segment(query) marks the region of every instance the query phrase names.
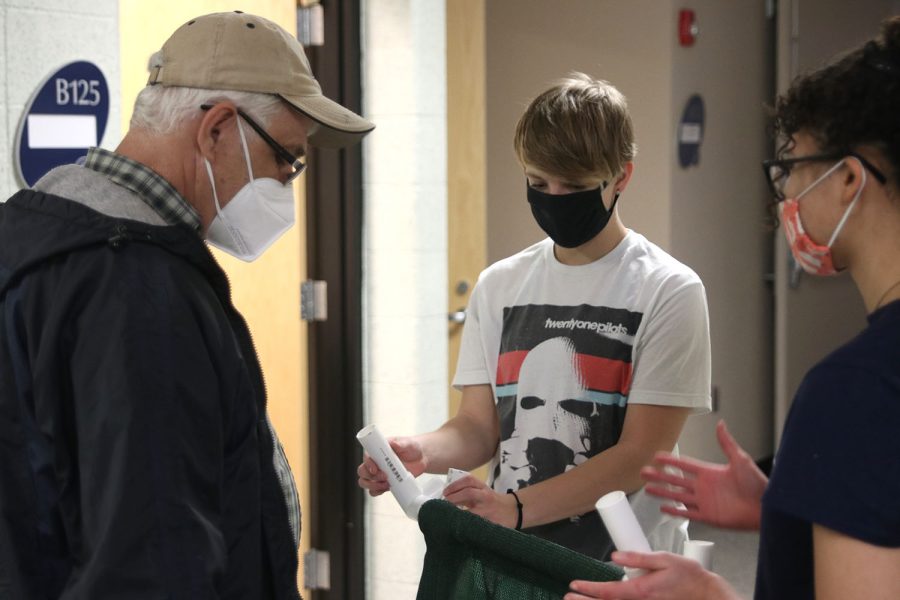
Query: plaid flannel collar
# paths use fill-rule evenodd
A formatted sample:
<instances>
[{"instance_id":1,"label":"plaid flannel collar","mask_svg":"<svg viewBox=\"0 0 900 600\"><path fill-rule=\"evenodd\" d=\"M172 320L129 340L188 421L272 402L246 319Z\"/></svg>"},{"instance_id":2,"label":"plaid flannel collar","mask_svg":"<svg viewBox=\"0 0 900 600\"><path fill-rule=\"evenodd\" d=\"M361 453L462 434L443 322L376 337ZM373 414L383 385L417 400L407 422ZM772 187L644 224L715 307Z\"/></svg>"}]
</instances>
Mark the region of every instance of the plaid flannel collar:
<instances>
[{"instance_id":1,"label":"plaid flannel collar","mask_svg":"<svg viewBox=\"0 0 900 600\"><path fill-rule=\"evenodd\" d=\"M104 175L117 184L122 186L136 194L170 225L185 224L194 230L199 231L201 222L198 214L194 209L175 189L170 183L151 169L134 160L104 149L95 147L89 149L85 161L84 166Z\"/></svg>"}]
</instances>

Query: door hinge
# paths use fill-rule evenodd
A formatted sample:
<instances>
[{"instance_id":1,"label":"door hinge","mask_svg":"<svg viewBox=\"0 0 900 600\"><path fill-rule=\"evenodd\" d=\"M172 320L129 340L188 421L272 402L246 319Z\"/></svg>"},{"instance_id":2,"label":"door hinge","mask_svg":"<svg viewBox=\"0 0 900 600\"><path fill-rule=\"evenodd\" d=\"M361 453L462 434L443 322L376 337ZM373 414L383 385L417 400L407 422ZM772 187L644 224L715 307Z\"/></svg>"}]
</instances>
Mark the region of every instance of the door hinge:
<instances>
[{"instance_id":1,"label":"door hinge","mask_svg":"<svg viewBox=\"0 0 900 600\"><path fill-rule=\"evenodd\" d=\"M323 281L308 280L301 283L301 319L305 321L323 321L327 320L327 282Z\"/></svg>"},{"instance_id":2,"label":"door hinge","mask_svg":"<svg viewBox=\"0 0 900 600\"><path fill-rule=\"evenodd\" d=\"M330 590L330 552L314 549L310 549L304 555L304 588L311 590Z\"/></svg>"},{"instance_id":3,"label":"door hinge","mask_svg":"<svg viewBox=\"0 0 900 600\"><path fill-rule=\"evenodd\" d=\"M324 10L322 5L318 1L306 0L301 0L297 10L297 38L304 47L324 45Z\"/></svg>"}]
</instances>

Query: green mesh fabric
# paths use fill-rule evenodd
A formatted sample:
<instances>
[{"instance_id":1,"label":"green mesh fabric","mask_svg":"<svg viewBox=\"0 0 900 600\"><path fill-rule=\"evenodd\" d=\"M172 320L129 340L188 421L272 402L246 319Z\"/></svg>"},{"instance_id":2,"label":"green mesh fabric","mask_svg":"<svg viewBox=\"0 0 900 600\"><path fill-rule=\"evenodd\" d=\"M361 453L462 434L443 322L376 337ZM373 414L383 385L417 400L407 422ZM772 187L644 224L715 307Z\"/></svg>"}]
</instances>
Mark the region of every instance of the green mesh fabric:
<instances>
[{"instance_id":1,"label":"green mesh fabric","mask_svg":"<svg viewBox=\"0 0 900 600\"><path fill-rule=\"evenodd\" d=\"M543 539L491 523L444 500L431 500L422 505L417 521L425 537L427 547L417 600L561 600L567 591L570 581L577 579L600 581L620 580L624 573L619 567L606 564Z\"/></svg>"}]
</instances>

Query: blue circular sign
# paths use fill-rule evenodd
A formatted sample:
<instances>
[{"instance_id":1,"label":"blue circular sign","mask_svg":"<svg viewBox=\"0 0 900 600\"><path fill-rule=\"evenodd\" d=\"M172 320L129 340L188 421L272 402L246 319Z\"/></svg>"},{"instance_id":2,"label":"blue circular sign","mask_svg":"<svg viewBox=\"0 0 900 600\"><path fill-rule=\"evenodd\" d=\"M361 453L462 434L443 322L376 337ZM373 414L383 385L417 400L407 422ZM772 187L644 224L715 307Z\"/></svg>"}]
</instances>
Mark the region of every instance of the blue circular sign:
<instances>
[{"instance_id":1,"label":"blue circular sign","mask_svg":"<svg viewBox=\"0 0 900 600\"><path fill-rule=\"evenodd\" d=\"M84 155L89 147L98 146L103 138L109 115L109 91L105 77L95 64L85 61L77 61L66 65L46 78L39 86L22 115L16 137L15 168L20 181L30 187L41 177L54 167L75 162L80 157Z\"/></svg>"}]
</instances>

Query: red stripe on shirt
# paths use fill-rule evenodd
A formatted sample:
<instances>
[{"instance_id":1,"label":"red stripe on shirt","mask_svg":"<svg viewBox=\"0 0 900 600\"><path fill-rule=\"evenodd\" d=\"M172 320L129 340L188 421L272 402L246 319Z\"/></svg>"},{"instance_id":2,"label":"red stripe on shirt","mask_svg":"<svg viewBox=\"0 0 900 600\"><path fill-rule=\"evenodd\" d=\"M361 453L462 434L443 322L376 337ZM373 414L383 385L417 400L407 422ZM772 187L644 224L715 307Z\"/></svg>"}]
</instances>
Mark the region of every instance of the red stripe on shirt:
<instances>
[{"instance_id":1,"label":"red stripe on shirt","mask_svg":"<svg viewBox=\"0 0 900 600\"><path fill-rule=\"evenodd\" d=\"M590 390L613 393L617 392L627 396L630 389L632 374L632 365L623 361L582 354L577 354L576 359L578 366L578 370L581 374L583 379L583 385Z\"/></svg>"},{"instance_id":2,"label":"red stripe on shirt","mask_svg":"<svg viewBox=\"0 0 900 600\"><path fill-rule=\"evenodd\" d=\"M496 380L497 385L504 385L518 381L520 369L523 362L529 351L521 350L523 351L513 351L500 354L498 361Z\"/></svg>"},{"instance_id":3,"label":"red stripe on shirt","mask_svg":"<svg viewBox=\"0 0 900 600\"><path fill-rule=\"evenodd\" d=\"M576 354L577 368L583 379L582 384L588 389L612 393L617 392L627 396L629 391L632 377L632 365L623 361L582 354ZM503 353L498 358L498 364L496 378L496 386L505 385L518 382L521 367L528 352L523 350Z\"/></svg>"}]
</instances>

